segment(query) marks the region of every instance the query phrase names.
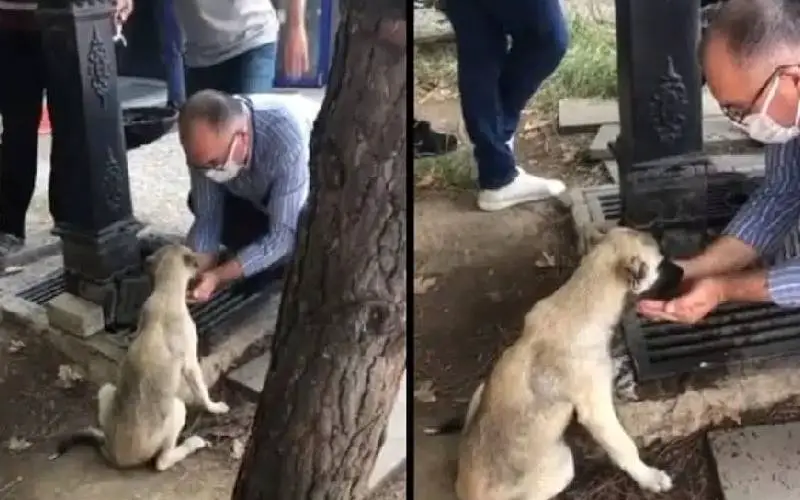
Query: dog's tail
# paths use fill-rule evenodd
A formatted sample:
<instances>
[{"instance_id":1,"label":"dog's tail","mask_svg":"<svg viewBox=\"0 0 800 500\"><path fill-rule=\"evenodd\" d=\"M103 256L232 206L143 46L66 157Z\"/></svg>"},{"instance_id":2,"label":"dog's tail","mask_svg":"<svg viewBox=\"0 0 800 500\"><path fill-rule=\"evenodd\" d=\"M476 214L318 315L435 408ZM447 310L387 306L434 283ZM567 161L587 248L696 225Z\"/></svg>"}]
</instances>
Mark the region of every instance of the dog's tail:
<instances>
[{"instance_id":1,"label":"dog's tail","mask_svg":"<svg viewBox=\"0 0 800 500\"><path fill-rule=\"evenodd\" d=\"M75 432L63 438L58 442L56 452L48 458L52 460L61 456L75 446L83 445L84 446L92 446L102 453L106 440L105 434L99 429L93 427L89 427Z\"/></svg>"},{"instance_id":2,"label":"dog's tail","mask_svg":"<svg viewBox=\"0 0 800 500\"><path fill-rule=\"evenodd\" d=\"M436 426L431 426L423 428L423 433L430 436L453 434L462 431L465 425L465 418L463 417L454 417Z\"/></svg>"}]
</instances>

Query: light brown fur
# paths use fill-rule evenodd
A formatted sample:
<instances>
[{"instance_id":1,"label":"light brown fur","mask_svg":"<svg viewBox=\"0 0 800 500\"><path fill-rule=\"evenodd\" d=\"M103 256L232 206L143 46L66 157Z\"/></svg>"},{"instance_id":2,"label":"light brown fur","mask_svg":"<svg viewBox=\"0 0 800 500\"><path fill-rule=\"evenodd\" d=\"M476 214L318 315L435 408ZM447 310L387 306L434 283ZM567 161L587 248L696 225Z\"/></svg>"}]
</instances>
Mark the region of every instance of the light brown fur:
<instances>
[{"instance_id":1,"label":"light brown fur","mask_svg":"<svg viewBox=\"0 0 800 500\"><path fill-rule=\"evenodd\" d=\"M99 429L87 429L76 434L79 438L72 441L92 444L98 447L109 462L119 468L139 466L154 460L154 467L160 471L166 470L197 450L207 446L207 442L195 434L178 444L179 435L185 425L187 398L191 397L211 413L226 413L229 409L227 403L211 401L197 357L197 332L186 303L186 290L197 269L197 258L189 249L181 245L168 245L158 250L147 261L155 283L153 291L142 307L136 336L122 362L116 386L109 383L101 387L98 393L98 417Z\"/></svg>"},{"instance_id":2,"label":"light brown fur","mask_svg":"<svg viewBox=\"0 0 800 500\"><path fill-rule=\"evenodd\" d=\"M477 388L469 405L460 444L456 492L460 500L549 500L567 487L574 475L572 453L562 438L573 414L609 454L612 460L644 488L653 491L668 491L672 485L669 475L642 462L635 444L618 421L612 401L613 369L609 343L630 294L648 290L658 278L658 266L662 257L654 238L622 227L610 230L588 253L570 279L552 295L538 302L526 316L521 337L502 354L486 381Z\"/></svg>"}]
</instances>

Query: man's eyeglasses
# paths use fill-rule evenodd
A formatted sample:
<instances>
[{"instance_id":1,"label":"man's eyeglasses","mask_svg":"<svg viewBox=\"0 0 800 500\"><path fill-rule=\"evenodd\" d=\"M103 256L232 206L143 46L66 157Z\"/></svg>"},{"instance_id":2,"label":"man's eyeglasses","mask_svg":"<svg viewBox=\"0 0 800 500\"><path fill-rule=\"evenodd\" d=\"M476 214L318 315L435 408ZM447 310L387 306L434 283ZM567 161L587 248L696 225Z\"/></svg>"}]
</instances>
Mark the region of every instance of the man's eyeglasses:
<instances>
[{"instance_id":1,"label":"man's eyeglasses","mask_svg":"<svg viewBox=\"0 0 800 500\"><path fill-rule=\"evenodd\" d=\"M737 124L742 124L745 118L750 115L753 114L755 105L776 77L777 74L784 69L792 67L797 65L781 65L776 67L774 71L770 75L764 82L758 90L746 108L740 108L729 105L721 106L721 110L726 117Z\"/></svg>"}]
</instances>

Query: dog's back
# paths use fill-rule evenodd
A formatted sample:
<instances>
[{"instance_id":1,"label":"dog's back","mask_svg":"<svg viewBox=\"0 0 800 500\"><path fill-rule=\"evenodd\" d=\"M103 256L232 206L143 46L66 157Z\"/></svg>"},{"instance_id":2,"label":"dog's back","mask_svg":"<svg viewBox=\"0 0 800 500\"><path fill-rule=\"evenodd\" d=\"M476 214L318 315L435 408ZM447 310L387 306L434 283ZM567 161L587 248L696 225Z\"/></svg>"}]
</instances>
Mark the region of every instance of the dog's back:
<instances>
[{"instance_id":1,"label":"dog's back","mask_svg":"<svg viewBox=\"0 0 800 500\"><path fill-rule=\"evenodd\" d=\"M109 421L105 429L107 451L119 467L139 465L143 456L152 457L158 452L162 442L159 432L164 426L182 382L182 361L188 348L196 348L197 340L193 322L186 303L187 270L181 256L181 247L167 247L161 255L156 255L153 269L154 289L142 307L135 337L129 348L121 365Z\"/></svg>"},{"instance_id":2,"label":"dog's back","mask_svg":"<svg viewBox=\"0 0 800 500\"><path fill-rule=\"evenodd\" d=\"M545 482L565 449L563 435L575 411L574 400L591 385L593 376L600 380L610 379L612 366L607 344L623 310L630 285L628 278L628 254L639 252L638 244L629 242L640 235L620 228L587 255L567 282L555 292L535 305L527 315L521 337L501 355L486 382L473 416L465 426L460 444L458 473L456 488L459 500L512 500L518 498L539 498L529 492L540 490L543 498L549 498L544 492L547 488L536 483L540 478ZM571 454L563 459L571 462Z\"/></svg>"}]
</instances>

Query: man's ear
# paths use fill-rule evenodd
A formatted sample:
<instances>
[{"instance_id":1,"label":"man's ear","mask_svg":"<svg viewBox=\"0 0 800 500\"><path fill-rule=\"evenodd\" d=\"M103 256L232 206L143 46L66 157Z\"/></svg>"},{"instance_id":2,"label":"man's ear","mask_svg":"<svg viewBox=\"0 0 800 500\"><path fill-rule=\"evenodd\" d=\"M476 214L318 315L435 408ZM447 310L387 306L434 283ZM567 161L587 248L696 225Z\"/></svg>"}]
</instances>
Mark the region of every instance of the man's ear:
<instances>
[{"instance_id":1,"label":"man's ear","mask_svg":"<svg viewBox=\"0 0 800 500\"><path fill-rule=\"evenodd\" d=\"M647 276L648 271L648 267L647 263L637 256L633 256L621 262L619 269L620 278L628 284L630 290L638 290L641 284Z\"/></svg>"}]
</instances>

